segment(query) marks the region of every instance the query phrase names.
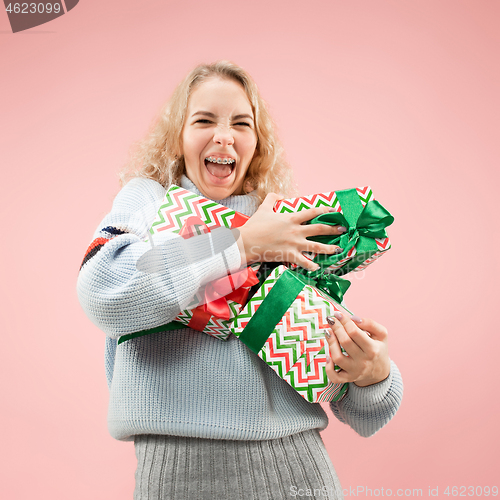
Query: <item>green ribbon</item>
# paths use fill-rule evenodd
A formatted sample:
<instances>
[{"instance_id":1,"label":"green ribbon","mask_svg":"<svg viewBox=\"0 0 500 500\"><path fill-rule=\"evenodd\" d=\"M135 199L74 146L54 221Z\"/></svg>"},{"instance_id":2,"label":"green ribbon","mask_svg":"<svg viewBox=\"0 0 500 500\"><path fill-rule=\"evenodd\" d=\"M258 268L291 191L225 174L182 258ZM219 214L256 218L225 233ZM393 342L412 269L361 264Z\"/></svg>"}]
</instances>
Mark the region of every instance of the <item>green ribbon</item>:
<instances>
[{"instance_id":1,"label":"green ribbon","mask_svg":"<svg viewBox=\"0 0 500 500\"><path fill-rule=\"evenodd\" d=\"M356 256L334 272L335 274L342 275L350 272L378 251L375 239L388 237L385 228L394 223L394 217L376 200L369 201L364 207L355 188L335 192L343 212L331 212L323 214L309 221L308 224L316 224L339 225L346 227L347 231L340 236L322 235L306 238L312 241L338 246L343 249L342 253L333 255L323 254L318 254L313 260L324 269L345 258L349 251L356 245Z\"/></svg>"},{"instance_id":2,"label":"green ribbon","mask_svg":"<svg viewBox=\"0 0 500 500\"><path fill-rule=\"evenodd\" d=\"M316 283L314 286L334 299L340 304L343 301L343 297L346 292L351 284L348 280L341 278L334 274L328 273L323 273L318 277L316 279Z\"/></svg>"},{"instance_id":3,"label":"green ribbon","mask_svg":"<svg viewBox=\"0 0 500 500\"><path fill-rule=\"evenodd\" d=\"M341 304L344 294L350 286L350 282L335 275L321 272L307 272L301 273L286 269L273 286L264 300L255 312L239 337L241 341L255 353L259 353L274 329L306 284L314 286Z\"/></svg>"},{"instance_id":4,"label":"green ribbon","mask_svg":"<svg viewBox=\"0 0 500 500\"><path fill-rule=\"evenodd\" d=\"M176 321L172 321L172 322L150 329L137 332L131 334L127 334L122 336L118 339L117 344L120 344L128 340L142 336L148 335L154 333L158 333L166 331L181 329L186 328L188 326Z\"/></svg>"}]
</instances>

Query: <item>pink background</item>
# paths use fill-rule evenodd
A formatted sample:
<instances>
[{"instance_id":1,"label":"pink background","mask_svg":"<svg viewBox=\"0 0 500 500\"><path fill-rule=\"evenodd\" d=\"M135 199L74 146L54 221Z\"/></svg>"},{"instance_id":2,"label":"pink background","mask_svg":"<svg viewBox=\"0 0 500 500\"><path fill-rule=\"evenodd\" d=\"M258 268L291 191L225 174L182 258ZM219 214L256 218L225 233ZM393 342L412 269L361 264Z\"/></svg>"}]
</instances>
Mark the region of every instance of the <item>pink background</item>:
<instances>
[{"instance_id":1,"label":"pink background","mask_svg":"<svg viewBox=\"0 0 500 500\"><path fill-rule=\"evenodd\" d=\"M397 219L390 231L393 250L354 281L347 303L359 315L370 316L389 327L390 352L405 377L404 403L390 425L368 440L360 437L332 416L323 437L344 487L404 489L438 487L440 499L446 486L498 486L499 409L498 396L498 220L498 175L500 4L497 0L402 0L222 1L146 2L81 0L74 10L52 22L22 33L12 34L5 11L0 10L0 148L2 160L1 206L3 239L0 251L2 358L2 454L0 496L7 499L132 499L136 461L132 444L111 439L106 424L108 394L103 365L104 336L83 314L74 291L78 269L97 223L108 210L118 189L117 174L132 143L142 137L157 111L184 75L197 63L224 58L233 60L252 73L271 109L303 194L368 184Z\"/></svg>"}]
</instances>

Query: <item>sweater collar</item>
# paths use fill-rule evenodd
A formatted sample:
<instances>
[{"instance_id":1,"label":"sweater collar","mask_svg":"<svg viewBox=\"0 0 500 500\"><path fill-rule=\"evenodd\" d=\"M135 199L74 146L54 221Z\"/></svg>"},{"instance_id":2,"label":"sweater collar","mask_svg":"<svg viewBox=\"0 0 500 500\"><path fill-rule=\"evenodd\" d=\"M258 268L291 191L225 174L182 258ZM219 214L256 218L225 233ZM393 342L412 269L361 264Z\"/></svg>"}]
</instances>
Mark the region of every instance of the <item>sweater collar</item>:
<instances>
[{"instance_id":1,"label":"sweater collar","mask_svg":"<svg viewBox=\"0 0 500 500\"><path fill-rule=\"evenodd\" d=\"M221 200L212 200L222 205L235 210L246 215L250 216L254 214L260 204L258 197L252 192L245 195L233 195ZM181 187L190 191L200 196L205 197L191 180L183 173L180 182Z\"/></svg>"}]
</instances>

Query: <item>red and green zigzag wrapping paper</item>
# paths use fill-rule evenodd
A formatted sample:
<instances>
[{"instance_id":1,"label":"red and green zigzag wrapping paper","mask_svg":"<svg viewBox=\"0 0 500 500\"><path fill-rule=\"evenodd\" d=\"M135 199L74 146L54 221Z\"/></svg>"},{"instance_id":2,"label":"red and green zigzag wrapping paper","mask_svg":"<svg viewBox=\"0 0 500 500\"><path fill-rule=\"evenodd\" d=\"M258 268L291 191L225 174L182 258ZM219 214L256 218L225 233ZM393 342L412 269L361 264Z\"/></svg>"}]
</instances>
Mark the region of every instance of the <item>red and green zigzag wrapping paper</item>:
<instances>
[{"instance_id":1,"label":"red and green zigzag wrapping paper","mask_svg":"<svg viewBox=\"0 0 500 500\"><path fill-rule=\"evenodd\" d=\"M228 305L230 309L230 320L225 320L212 316L203 331L205 333L220 340L227 340L231 333L231 325L235 316L240 312L241 305L233 301L228 300ZM183 310L175 319L175 320L187 326L193 317L193 310L200 303L200 299L196 296L191 309Z\"/></svg>"},{"instance_id":2,"label":"red and green zigzag wrapping paper","mask_svg":"<svg viewBox=\"0 0 500 500\"><path fill-rule=\"evenodd\" d=\"M335 401L341 398L347 388L347 384L332 384L326 374L326 344L325 331L330 328L326 319L336 311L345 311L340 305L313 286L305 285L267 338L257 354L263 360L284 380L288 383L309 402ZM232 331L239 339L249 346L244 331L265 300L269 300L272 289L285 273L289 279L294 273L281 264L273 270L257 292L234 320ZM259 347L252 346L255 353Z\"/></svg>"},{"instance_id":3,"label":"red and green zigzag wrapping paper","mask_svg":"<svg viewBox=\"0 0 500 500\"><path fill-rule=\"evenodd\" d=\"M206 225L210 229L217 227L238 227L244 224L249 218L249 217L217 203L213 201L197 195L190 191L173 184L167 191L163 201L154 220L150 229L151 234L167 231L174 233L179 233L187 219L193 216L199 217Z\"/></svg>"},{"instance_id":4,"label":"red and green zigzag wrapping paper","mask_svg":"<svg viewBox=\"0 0 500 500\"><path fill-rule=\"evenodd\" d=\"M151 234L167 231L178 234L182 229L188 218L195 216L202 220L209 230L218 227L238 227L248 220L248 216L242 214L173 184L168 190L150 229ZM236 302L228 300L228 304L230 311L230 320L224 320L211 317L203 332L221 340L227 340L231 332L230 327L234 317L242 306ZM201 295L196 295L186 310L182 311L174 320L187 326L193 317L193 310L201 301Z\"/></svg>"},{"instance_id":5,"label":"red and green zigzag wrapping paper","mask_svg":"<svg viewBox=\"0 0 500 500\"><path fill-rule=\"evenodd\" d=\"M275 205L274 210L279 213L285 213L296 212L307 209L324 206L333 207L335 211L345 215L344 210L339 200L343 196L356 194L359 201L360 207L365 208L367 203L376 201L372 189L368 186L349 190L335 191L325 193L321 193L308 196L286 199L278 201ZM368 252L364 252L362 259L358 254L358 244L347 250L345 253L341 254L335 263L327 267L322 266L323 270L334 271L341 269L344 271L337 274L344 274L351 271L361 271L380 257L392 247L388 237L385 233L382 238L373 238L372 248ZM318 262L321 266L321 261L315 260L318 254L312 253L304 253L307 257ZM292 268L297 266L292 265Z\"/></svg>"}]
</instances>

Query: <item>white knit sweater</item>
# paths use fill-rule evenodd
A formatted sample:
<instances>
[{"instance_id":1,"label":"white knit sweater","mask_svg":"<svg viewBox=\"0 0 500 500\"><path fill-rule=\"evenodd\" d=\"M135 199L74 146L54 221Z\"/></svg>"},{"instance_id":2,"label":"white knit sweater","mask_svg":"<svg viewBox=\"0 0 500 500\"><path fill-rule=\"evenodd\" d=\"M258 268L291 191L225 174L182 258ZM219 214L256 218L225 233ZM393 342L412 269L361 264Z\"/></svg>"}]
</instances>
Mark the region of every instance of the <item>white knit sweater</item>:
<instances>
[{"instance_id":1,"label":"white knit sweater","mask_svg":"<svg viewBox=\"0 0 500 500\"><path fill-rule=\"evenodd\" d=\"M221 256L191 256L192 263L187 265L180 237L162 233L154 235L154 244L162 249L162 266L157 273L144 273L136 269L137 260L152 247L145 240L166 191L161 185L149 179L134 178L115 197L112 209L99 225L80 270L77 287L80 303L86 314L106 335L105 365L110 394L108 424L110 434L118 440L129 441L137 434L166 434L219 439L252 440L272 439L315 428L324 429L329 420L320 405L307 402L256 355L232 335L226 343L188 328L142 336L117 345L117 339L122 335L156 327L168 323L188 304L199 287L226 274L226 268ZM402 380L396 365L391 361L391 375L381 383L363 389L351 384L343 401L329 404L335 416L363 436L369 436L386 424L396 412L402 397ZM259 200L251 194L225 198L218 203L250 216L257 210ZM235 241L224 253L231 272L240 267L240 254ZM181 186L196 193L201 194L187 177L183 176Z\"/></svg>"}]
</instances>

